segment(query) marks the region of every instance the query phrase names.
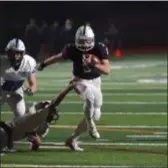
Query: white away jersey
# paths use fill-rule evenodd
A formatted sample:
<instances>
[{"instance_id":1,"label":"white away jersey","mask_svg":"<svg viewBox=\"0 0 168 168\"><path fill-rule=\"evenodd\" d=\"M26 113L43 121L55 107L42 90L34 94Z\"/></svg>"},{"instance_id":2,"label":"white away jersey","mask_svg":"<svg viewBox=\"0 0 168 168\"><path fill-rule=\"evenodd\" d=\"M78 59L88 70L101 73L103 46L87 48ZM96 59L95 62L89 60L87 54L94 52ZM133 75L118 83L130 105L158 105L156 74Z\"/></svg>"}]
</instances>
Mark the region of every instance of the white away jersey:
<instances>
[{"instance_id":1,"label":"white away jersey","mask_svg":"<svg viewBox=\"0 0 168 168\"><path fill-rule=\"evenodd\" d=\"M25 54L23 57L21 64L18 70L16 70L11 66L9 61L8 61L7 57L5 57L1 58L1 66L0 64L1 70L1 80L3 80L1 87L4 91L15 91L22 86L26 78L28 78L30 75L35 73L36 67L36 63L35 59L30 56Z\"/></svg>"}]
</instances>

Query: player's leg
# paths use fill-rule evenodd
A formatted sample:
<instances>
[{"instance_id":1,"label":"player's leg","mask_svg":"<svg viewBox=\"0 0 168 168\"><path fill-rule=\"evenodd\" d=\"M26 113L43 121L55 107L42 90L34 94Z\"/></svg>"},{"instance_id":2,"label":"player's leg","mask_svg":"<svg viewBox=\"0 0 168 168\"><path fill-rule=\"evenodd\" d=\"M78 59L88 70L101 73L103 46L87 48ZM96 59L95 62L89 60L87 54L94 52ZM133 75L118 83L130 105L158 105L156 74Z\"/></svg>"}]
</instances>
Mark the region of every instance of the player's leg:
<instances>
[{"instance_id":1,"label":"player's leg","mask_svg":"<svg viewBox=\"0 0 168 168\"><path fill-rule=\"evenodd\" d=\"M77 141L79 137L80 137L82 133L86 132L88 130L91 136L91 137L96 138L96 139L100 137L100 136L96 128L96 126L94 122L93 118L95 111L94 107L95 101L95 96L94 91L95 93L95 88L94 86L90 84L86 84L82 82L77 86L77 88L78 92L83 100L84 102L84 113L85 117L84 118L78 125L76 129L72 135L66 142L66 146L67 146L76 151L83 151L83 149L82 149L77 145Z\"/></svg>"},{"instance_id":2,"label":"player's leg","mask_svg":"<svg viewBox=\"0 0 168 168\"><path fill-rule=\"evenodd\" d=\"M23 90L24 89L20 88L14 93L11 93L7 99L7 102L14 114L15 119L16 118L25 114L26 112L25 102L24 99Z\"/></svg>"},{"instance_id":3,"label":"player's leg","mask_svg":"<svg viewBox=\"0 0 168 168\"><path fill-rule=\"evenodd\" d=\"M94 138L99 138L99 135L97 131L96 126L93 119L94 111L95 93L94 95L95 89L95 88L93 84L92 85L91 81L87 80L80 81L82 82L77 85L77 87L79 91L79 93L84 103L84 114L87 124L88 128L87 126L90 135Z\"/></svg>"},{"instance_id":4,"label":"player's leg","mask_svg":"<svg viewBox=\"0 0 168 168\"><path fill-rule=\"evenodd\" d=\"M101 107L103 103L103 98L101 88L101 80L102 79L98 78L96 79L95 79L94 83L93 83L95 87L94 90L95 99L94 102L94 117L93 115L94 120L99 120L101 116Z\"/></svg>"},{"instance_id":5,"label":"player's leg","mask_svg":"<svg viewBox=\"0 0 168 168\"><path fill-rule=\"evenodd\" d=\"M14 115L14 119L19 118L17 117L23 116L26 112L25 102L23 96L23 92L22 88L20 88L14 93L9 94L9 95L6 100L10 108ZM13 152L17 150L14 147L14 146L10 148L7 148L6 151L9 152Z\"/></svg>"}]
</instances>

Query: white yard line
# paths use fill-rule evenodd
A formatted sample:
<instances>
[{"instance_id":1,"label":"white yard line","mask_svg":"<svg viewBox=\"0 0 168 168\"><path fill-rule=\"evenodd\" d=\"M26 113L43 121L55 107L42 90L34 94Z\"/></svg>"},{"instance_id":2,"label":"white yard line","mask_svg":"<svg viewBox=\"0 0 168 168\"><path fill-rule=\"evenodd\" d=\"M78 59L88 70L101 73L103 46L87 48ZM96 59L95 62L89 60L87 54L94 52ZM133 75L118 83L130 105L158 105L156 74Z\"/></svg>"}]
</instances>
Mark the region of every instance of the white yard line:
<instances>
[{"instance_id":1,"label":"white yard line","mask_svg":"<svg viewBox=\"0 0 168 168\"><path fill-rule=\"evenodd\" d=\"M138 85L136 84L143 85L147 85L148 83L155 84L161 84L159 85L165 84L168 82L166 81L156 82L152 80L139 80L135 82L102 82L102 86L105 85L111 85L109 86L114 85ZM41 85L54 86L65 86L68 84L64 82L61 83L61 82L54 81L56 82L50 81L52 82L45 82L44 80L40 82Z\"/></svg>"},{"instance_id":2,"label":"white yard line","mask_svg":"<svg viewBox=\"0 0 168 168\"><path fill-rule=\"evenodd\" d=\"M129 102L125 101L106 101L102 104L133 104L142 105L147 104L152 105L156 105L160 104L167 105L167 102L163 101L157 102L158 101L154 102L150 102L136 101L131 102L133 101ZM82 104L82 102L80 101L63 101L62 104ZM31 103L31 104L35 102L36 101L27 101L27 103Z\"/></svg>"},{"instance_id":3,"label":"white yard line","mask_svg":"<svg viewBox=\"0 0 168 168\"><path fill-rule=\"evenodd\" d=\"M150 138L157 139L164 139L168 137L165 135L126 135L126 137L131 138L135 138L138 139L136 138L141 139L147 138L148 140L149 138L152 139Z\"/></svg>"},{"instance_id":4,"label":"white yard line","mask_svg":"<svg viewBox=\"0 0 168 168\"><path fill-rule=\"evenodd\" d=\"M148 89L146 85L145 88L131 88L131 89L123 87L119 88L115 88L111 87L107 88L102 88L102 90L107 91L105 90L109 91L111 90L115 91L113 90L117 91L116 90L120 91L121 90L125 90L123 91L127 90L127 89L136 91L137 89L137 91L146 90L153 90L151 91L155 90L159 90L157 91L162 90L164 89L165 91L165 93L167 93L166 86L165 88L161 87L163 88L159 87L154 87L150 86ZM60 87L53 87L55 88L51 87L47 87L49 88L44 87L40 87L39 86L38 91L43 91L43 90L47 91L51 91L56 90L54 91L59 90L60 92Z\"/></svg>"},{"instance_id":5,"label":"white yard line","mask_svg":"<svg viewBox=\"0 0 168 168\"><path fill-rule=\"evenodd\" d=\"M147 129L167 129L168 127L168 126L157 126L143 125L122 125L124 126L120 125L97 125L97 128L122 128L120 129L125 128L129 129L133 128L137 129L141 128L145 129L149 128ZM76 128L76 125L50 125L51 128Z\"/></svg>"},{"instance_id":6,"label":"white yard line","mask_svg":"<svg viewBox=\"0 0 168 168\"><path fill-rule=\"evenodd\" d=\"M103 96L146 96L144 97L151 96L166 96L167 95L166 91L165 93L103 93ZM36 97L42 97L46 96L44 97L49 96L54 96L57 94L55 93L38 93L37 91ZM77 96L77 94L73 93L71 93L66 96L69 97Z\"/></svg>"},{"instance_id":7,"label":"white yard line","mask_svg":"<svg viewBox=\"0 0 168 168\"><path fill-rule=\"evenodd\" d=\"M1 164L1 167L8 168L6 167L11 168L137 168L134 166L115 166L99 165L91 165L85 166L87 165L83 166L85 165L81 166L83 165L39 165L35 164L37 165L29 164ZM148 166L145 168L155 168L155 166L148 167Z\"/></svg>"},{"instance_id":8,"label":"white yard line","mask_svg":"<svg viewBox=\"0 0 168 168\"><path fill-rule=\"evenodd\" d=\"M102 115L143 115L141 116L148 115L158 115L156 116L160 115L158 116L163 115L168 115L168 113L166 112L102 112ZM61 115L83 115L83 114L82 110L81 112L61 112ZM1 112L1 114L13 114L13 112L8 111L5 111Z\"/></svg>"},{"instance_id":9,"label":"white yard line","mask_svg":"<svg viewBox=\"0 0 168 168\"><path fill-rule=\"evenodd\" d=\"M133 143L125 142L119 143L121 142L113 142L115 143L111 142L79 142L80 145L93 146L100 146L98 145L105 146L117 146L115 145L122 146L167 146L167 143L142 143L140 142L136 143L138 142ZM57 146L65 146L65 142L42 142L42 145ZM28 142L18 141L14 143L17 144L24 144L28 145L30 143Z\"/></svg>"}]
</instances>

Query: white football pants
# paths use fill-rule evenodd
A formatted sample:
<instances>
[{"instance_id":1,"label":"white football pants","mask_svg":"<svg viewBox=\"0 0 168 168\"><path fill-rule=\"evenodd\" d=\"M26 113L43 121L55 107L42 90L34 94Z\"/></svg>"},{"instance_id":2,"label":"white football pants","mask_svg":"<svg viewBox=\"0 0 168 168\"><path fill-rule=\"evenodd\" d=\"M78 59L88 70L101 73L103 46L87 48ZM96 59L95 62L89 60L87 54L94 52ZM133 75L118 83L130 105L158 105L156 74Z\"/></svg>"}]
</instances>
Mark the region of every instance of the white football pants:
<instances>
[{"instance_id":1,"label":"white football pants","mask_svg":"<svg viewBox=\"0 0 168 168\"><path fill-rule=\"evenodd\" d=\"M82 133L86 132L87 130L87 121L91 119L95 120L99 120L101 116L101 108L103 100L102 96L101 87L101 78L99 77L91 80L81 79L80 79L76 87L76 91L78 94L82 99L84 103L84 107L85 115L84 119L79 123L77 128L73 134L72 136L75 138L76 138Z\"/></svg>"},{"instance_id":2,"label":"white football pants","mask_svg":"<svg viewBox=\"0 0 168 168\"><path fill-rule=\"evenodd\" d=\"M3 105L4 103L8 103L8 104L13 112L14 114L14 116L15 118L21 116L25 114L26 112L24 97L24 93L22 87L18 89L14 92L3 91L2 88L0 94L1 94L0 97L0 105Z\"/></svg>"}]
</instances>

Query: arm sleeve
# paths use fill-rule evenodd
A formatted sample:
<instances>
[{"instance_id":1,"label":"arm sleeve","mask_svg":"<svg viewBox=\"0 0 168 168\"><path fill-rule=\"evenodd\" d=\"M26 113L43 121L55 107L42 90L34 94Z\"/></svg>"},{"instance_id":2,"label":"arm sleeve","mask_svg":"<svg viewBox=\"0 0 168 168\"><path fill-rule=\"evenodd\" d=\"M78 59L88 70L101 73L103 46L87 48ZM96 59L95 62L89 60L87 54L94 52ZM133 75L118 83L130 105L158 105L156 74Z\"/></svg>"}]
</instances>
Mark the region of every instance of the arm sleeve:
<instances>
[{"instance_id":1,"label":"arm sleeve","mask_svg":"<svg viewBox=\"0 0 168 168\"><path fill-rule=\"evenodd\" d=\"M36 72L36 66L37 64L35 60L33 59L29 61L30 69L28 73L28 77L35 74Z\"/></svg>"}]
</instances>

